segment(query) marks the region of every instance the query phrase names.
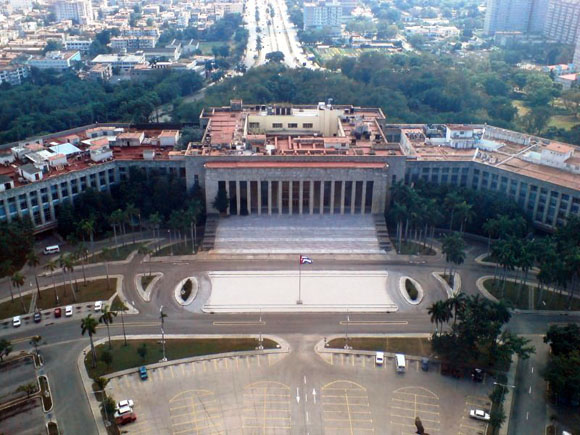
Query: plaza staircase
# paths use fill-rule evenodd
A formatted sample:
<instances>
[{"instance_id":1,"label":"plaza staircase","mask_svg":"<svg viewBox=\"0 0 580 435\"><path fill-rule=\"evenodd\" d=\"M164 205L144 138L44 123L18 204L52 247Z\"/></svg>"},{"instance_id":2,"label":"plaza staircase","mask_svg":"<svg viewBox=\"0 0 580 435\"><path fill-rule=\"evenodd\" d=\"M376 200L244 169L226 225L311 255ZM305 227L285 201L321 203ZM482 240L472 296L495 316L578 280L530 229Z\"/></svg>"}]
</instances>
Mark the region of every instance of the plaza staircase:
<instances>
[{"instance_id":1,"label":"plaza staircase","mask_svg":"<svg viewBox=\"0 0 580 435\"><path fill-rule=\"evenodd\" d=\"M389 236L388 230L385 219L384 215L373 215L378 243L381 250L387 251L387 252L392 250L392 245Z\"/></svg>"},{"instance_id":2,"label":"plaza staircase","mask_svg":"<svg viewBox=\"0 0 580 435\"><path fill-rule=\"evenodd\" d=\"M218 223L219 216L216 214L209 214L206 219L204 236L202 241L201 250L206 251L212 250L214 247L216 234Z\"/></svg>"}]
</instances>

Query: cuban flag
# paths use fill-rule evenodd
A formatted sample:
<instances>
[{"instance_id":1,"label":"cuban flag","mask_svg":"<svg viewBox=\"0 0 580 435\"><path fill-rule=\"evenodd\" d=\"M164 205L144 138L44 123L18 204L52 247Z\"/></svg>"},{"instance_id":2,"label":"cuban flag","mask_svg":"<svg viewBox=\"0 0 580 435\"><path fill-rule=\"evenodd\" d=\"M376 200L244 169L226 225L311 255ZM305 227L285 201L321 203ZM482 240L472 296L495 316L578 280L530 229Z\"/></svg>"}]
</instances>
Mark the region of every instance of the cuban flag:
<instances>
[{"instance_id":1,"label":"cuban flag","mask_svg":"<svg viewBox=\"0 0 580 435\"><path fill-rule=\"evenodd\" d=\"M313 262L311 258L307 256L300 255L300 264L312 264Z\"/></svg>"}]
</instances>

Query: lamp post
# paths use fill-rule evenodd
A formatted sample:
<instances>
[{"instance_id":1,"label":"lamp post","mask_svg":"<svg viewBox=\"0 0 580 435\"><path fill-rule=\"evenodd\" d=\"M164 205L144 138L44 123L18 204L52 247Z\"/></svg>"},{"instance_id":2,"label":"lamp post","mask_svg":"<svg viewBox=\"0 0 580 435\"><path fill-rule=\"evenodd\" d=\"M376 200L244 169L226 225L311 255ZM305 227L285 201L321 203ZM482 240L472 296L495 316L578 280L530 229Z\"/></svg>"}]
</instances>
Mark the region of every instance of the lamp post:
<instances>
[{"instance_id":1,"label":"lamp post","mask_svg":"<svg viewBox=\"0 0 580 435\"><path fill-rule=\"evenodd\" d=\"M348 311L348 307L346 313L347 313L346 317L345 330L345 344L344 349L346 350L350 350L350 347L348 343L349 338L348 337L348 326L350 322L349 312Z\"/></svg>"},{"instance_id":2,"label":"lamp post","mask_svg":"<svg viewBox=\"0 0 580 435\"><path fill-rule=\"evenodd\" d=\"M162 304L159 311L160 315L161 325L162 343L163 357L160 362L165 362L167 361L165 348L164 329L164 319L167 315L163 312L163 306Z\"/></svg>"}]
</instances>

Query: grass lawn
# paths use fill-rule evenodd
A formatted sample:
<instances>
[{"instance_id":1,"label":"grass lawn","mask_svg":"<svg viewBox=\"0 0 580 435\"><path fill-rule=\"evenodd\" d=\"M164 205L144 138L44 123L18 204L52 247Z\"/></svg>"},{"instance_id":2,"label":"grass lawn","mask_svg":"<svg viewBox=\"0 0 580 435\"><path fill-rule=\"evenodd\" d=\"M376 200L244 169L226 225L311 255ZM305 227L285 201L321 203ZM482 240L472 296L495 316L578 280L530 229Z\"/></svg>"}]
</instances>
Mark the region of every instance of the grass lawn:
<instances>
[{"instance_id":1,"label":"grass lawn","mask_svg":"<svg viewBox=\"0 0 580 435\"><path fill-rule=\"evenodd\" d=\"M529 292L527 285L521 293L521 297L518 301L519 285L507 280L503 298L512 303L515 308L522 309L557 310L567 310L569 305L568 296L546 291L544 291L544 299L545 305L543 304L539 307L530 307L532 293L535 306L539 300L540 292L538 288L532 287L533 292ZM496 298L501 299L502 293L501 286L497 290L493 285L494 279L486 279L483 284L486 289ZM576 297L571 300L570 310L576 311L580 310L580 298Z\"/></svg>"},{"instance_id":2,"label":"grass lawn","mask_svg":"<svg viewBox=\"0 0 580 435\"><path fill-rule=\"evenodd\" d=\"M87 281L86 287L81 279L77 282L78 288L76 296L76 303L92 302L100 300L103 301L107 300L115 293L117 284L117 278L109 278L109 288L107 288L107 279L102 279ZM44 309L49 309L58 306L73 304L75 303L71 291L70 284L67 284L65 289L62 285L56 287L59 298L59 302L57 305L54 296L54 291L52 287L45 290L41 291L42 298L37 299L37 308Z\"/></svg>"},{"instance_id":3,"label":"grass lawn","mask_svg":"<svg viewBox=\"0 0 580 435\"><path fill-rule=\"evenodd\" d=\"M24 304L26 308L26 311L23 311L21 302L19 297L17 293L15 293L14 301L8 301L0 304L0 319L10 318L18 315L22 315L27 313L30 306L32 295L27 295L23 296Z\"/></svg>"},{"instance_id":4,"label":"grass lawn","mask_svg":"<svg viewBox=\"0 0 580 435\"><path fill-rule=\"evenodd\" d=\"M418 291L413 283L410 279L406 279L405 282L405 287L408 294L411 299L411 300L415 301L417 299L418 295Z\"/></svg>"},{"instance_id":5,"label":"grass lawn","mask_svg":"<svg viewBox=\"0 0 580 435\"><path fill-rule=\"evenodd\" d=\"M133 243L123 246L119 246L117 254L117 248L111 248L107 259L102 252L100 252L88 258L87 264L98 263L106 261L121 261L126 259L132 252L136 250L140 247L142 243Z\"/></svg>"},{"instance_id":6,"label":"grass lawn","mask_svg":"<svg viewBox=\"0 0 580 435\"><path fill-rule=\"evenodd\" d=\"M218 47L221 46L226 45L230 47L230 51L232 49L231 44L227 41L209 41L205 42L201 42L200 41L199 46L200 51L201 49L202 55L213 55L212 48L216 46Z\"/></svg>"},{"instance_id":7,"label":"grass lawn","mask_svg":"<svg viewBox=\"0 0 580 435\"><path fill-rule=\"evenodd\" d=\"M115 298L114 298L110 308L111 311L120 311L124 309L122 308L127 308L124 303L123 303L119 297L120 296L115 296Z\"/></svg>"},{"instance_id":8,"label":"grass lawn","mask_svg":"<svg viewBox=\"0 0 580 435\"><path fill-rule=\"evenodd\" d=\"M193 251L193 243L188 239L187 243L179 242L171 245L162 248L158 251L151 255L157 257L161 256L182 255L191 255ZM199 242L197 247L199 248Z\"/></svg>"},{"instance_id":9,"label":"grass lawn","mask_svg":"<svg viewBox=\"0 0 580 435\"><path fill-rule=\"evenodd\" d=\"M146 274L148 275L143 275L141 278L141 284L144 291L147 287L153 280L156 276L157 275L150 275Z\"/></svg>"},{"instance_id":10,"label":"grass lawn","mask_svg":"<svg viewBox=\"0 0 580 435\"><path fill-rule=\"evenodd\" d=\"M513 100L512 103L517 110L520 117L524 116L528 113L530 109L526 107L523 101L521 100Z\"/></svg>"},{"instance_id":11,"label":"grass lawn","mask_svg":"<svg viewBox=\"0 0 580 435\"><path fill-rule=\"evenodd\" d=\"M580 124L580 120L572 115L553 115L548 122L548 127L552 126L555 127L564 129L569 130L575 125Z\"/></svg>"},{"instance_id":12,"label":"grass lawn","mask_svg":"<svg viewBox=\"0 0 580 435\"><path fill-rule=\"evenodd\" d=\"M108 343L97 346L97 367L93 370L91 351L86 354L85 365L91 378L102 376L114 372L159 362L163 355L160 340L128 340L126 347L123 340L116 340L112 342L113 348L112 352L113 358L112 364L109 368L100 359L103 351L109 349ZM173 360L191 357L238 351L247 351L254 350L258 345L258 340L249 338L241 339L203 339L181 340L166 340L166 355L168 360ZM277 343L264 338L263 343L264 349L271 349L276 348ZM146 345L147 351L143 359L136 351L142 344ZM106 336L106 331L103 336Z\"/></svg>"},{"instance_id":13,"label":"grass lawn","mask_svg":"<svg viewBox=\"0 0 580 435\"><path fill-rule=\"evenodd\" d=\"M379 351L398 353L403 353L408 355L423 356L429 357L432 352L430 340L426 338L400 337L357 337L349 339L349 345L356 350ZM331 348L343 349L345 344L345 338L336 338L328 342L328 347Z\"/></svg>"},{"instance_id":14,"label":"grass lawn","mask_svg":"<svg viewBox=\"0 0 580 435\"><path fill-rule=\"evenodd\" d=\"M402 241L401 244L401 251L398 253L401 255L435 255L436 252L428 247L429 246L425 247L421 244L414 242L406 241L408 242ZM398 247L398 243L396 238L391 238L391 242L393 246L396 250Z\"/></svg>"}]
</instances>

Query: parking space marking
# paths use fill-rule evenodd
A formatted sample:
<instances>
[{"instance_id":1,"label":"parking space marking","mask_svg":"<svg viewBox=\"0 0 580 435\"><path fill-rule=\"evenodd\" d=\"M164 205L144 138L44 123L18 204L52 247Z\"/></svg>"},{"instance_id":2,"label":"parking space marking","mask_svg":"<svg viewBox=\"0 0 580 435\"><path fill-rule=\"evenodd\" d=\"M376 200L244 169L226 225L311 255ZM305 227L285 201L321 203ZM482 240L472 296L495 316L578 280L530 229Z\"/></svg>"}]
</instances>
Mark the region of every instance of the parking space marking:
<instances>
[{"instance_id":1,"label":"parking space marking","mask_svg":"<svg viewBox=\"0 0 580 435\"><path fill-rule=\"evenodd\" d=\"M402 431L408 431L404 428L415 428L414 421L418 416L423 423L426 432L433 434L440 432L439 397L430 390L423 387L404 387L393 391L393 397L391 398L390 415L391 419L390 422L394 427L398 427Z\"/></svg>"},{"instance_id":2,"label":"parking space marking","mask_svg":"<svg viewBox=\"0 0 580 435\"><path fill-rule=\"evenodd\" d=\"M291 403L290 387L280 382L268 381L260 381L248 385L244 387L243 396L243 403L242 426L244 434L258 434L263 435L273 433L278 434L285 433L289 433L292 426L290 403Z\"/></svg>"},{"instance_id":3,"label":"parking space marking","mask_svg":"<svg viewBox=\"0 0 580 435\"><path fill-rule=\"evenodd\" d=\"M373 420L368 396L366 388L361 385L351 381L345 380L338 380L322 386L321 393L321 397L324 427L325 433L329 434L346 433L351 434L362 432L374 432Z\"/></svg>"},{"instance_id":4,"label":"parking space marking","mask_svg":"<svg viewBox=\"0 0 580 435\"><path fill-rule=\"evenodd\" d=\"M464 412L459 428L458 435L478 435L487 432L487 428L488 424L486 422L473 419L468 416L471 409L482 409L487 412L490 411L492 403L488 397L482 396L467 396L466 398Z\"/></svg>"},{"instance_id":5,"label":"parking space marking","mask_svg":"<svg viewBox=\"0 0 580 435\"><path fill-rule=\"evenodd\" d=\"M185 433L200 434L221 434L226 432L223 426L223 420L216 400L213 392L208 390L187 390L176 395L169 400L169 408L173 435Z\"/></svg>"}]
</instances>

